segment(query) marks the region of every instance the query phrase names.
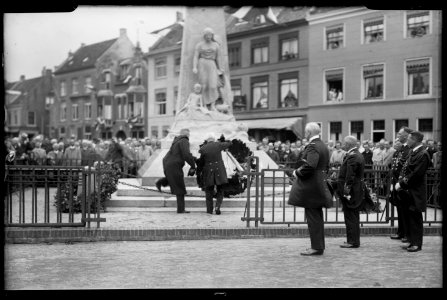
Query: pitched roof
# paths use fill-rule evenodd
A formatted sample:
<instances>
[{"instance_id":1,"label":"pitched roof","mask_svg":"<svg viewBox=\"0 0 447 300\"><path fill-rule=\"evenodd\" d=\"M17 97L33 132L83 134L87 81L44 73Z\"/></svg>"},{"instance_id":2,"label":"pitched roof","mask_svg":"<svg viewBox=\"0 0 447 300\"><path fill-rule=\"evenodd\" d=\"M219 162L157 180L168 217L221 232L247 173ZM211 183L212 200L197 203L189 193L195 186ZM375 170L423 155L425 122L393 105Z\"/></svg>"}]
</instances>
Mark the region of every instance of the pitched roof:
<instances>
[{"instance_id":1,"label":"pitched roof","mask_svg":"<svg viewBox=\"0 0 447 300\"><path fill-rule=\"evenodd\" d=\"M305 19L308 8L304 7L296 7L292 8L288 7L271 7L273 12L275 15L279 24L279 25L276 24L267 20L266 23L260 24L256 24L252 22L239 22L238 18L237 18L230 14L226 14L226 24L227 34L241 33L242 32L253 30L260 28L272 28L276 26L282 26L281 24ZM256 8L253 8L253 15L257 14L256 13Z\"/></svg>"},{"instance_id":2,"label":"pitched roof","mask_svg":"<svg viewBox=\"0 0 447 300\"><path fill-rule=\"evenodd\" d=\"M69 58L61 64L59 68L53 74L58 74L70 72L88 68L94 67L97 60L100 56L116 42L117 38L114 39L108 40L101 42L89 45L84 46L80 48L73 54L71 60L69 56Z\"/></svg>"},{"instance_id":3,"label":"pitched roof","mask_svg":"<svg viewBox=\"0 0 447 300\"><path fill-rule=\"evenodd\" d=\"M33 78L22 81L20 81L9 83L5 86L6 96L6 104L10 105L11 104L18 104L26 93L30 92L35 86L39 84L43 81L43 77L35 77L37 78ZM14 91L19 92L21 93L19 94L15 93ZM12 92L7 92L10 91Z\"/></svg>"},{"instance_id":4,"label":"pitched roof","mask_svg":"<svg viewBox=\"0 0 447 300\"><path fill-rule=\"evenodd\" d=\"M314 7L309 11L310 13L310 15L314 15L328 12L339 9L344 8L345 8L344 6L340 6L338 7Z\"/></svg>"},{"instance_id":5,"label":"pitched roof","mask_svg":"<svg viewBox=\"0 0 447 300\"><path fill-rule=\"evenodd\" d=\"M177 45L182 41L183 33L183 25L180 23L174 23L173 25L169 26L170 28L166 35L163 36L158 39L149 50L150 51L171 47Z\"/></svg>"},{"instance_id":6,"label":"pitched roof","mask_svg":"<svg viewBox=\"0 0 447 300\"><path fill-rule=\"evenodd\" d=\"M230 13L234 13L238 9L227 7L225 10L226 27L227 35L230 34L253 30L263 27L267 27L282 26L269 22L259 25L249 22L241 22ZM158 39L149 50L149 52L160 49L171 47L181 43L183 35L183 25L179 23L174 23L174 24L165 28L164 28L154 32L165 30L170 30L167 34ZM303 7L285 8L287 7L272 7L273 12L277 17L278 23L285 23L303 19L303 21L309 8Z\"/></svg>"},{"instance_id":7,"label":"pitched roof","mask_svg":"<svg viewBox=\"0 0 447 300\"><path fill-rule=\"evenodd\" d=\"M24 98L22 94L17 94L19 95L14 94L10 94L7 92L6 91L5 104L6 105L20 104L23 98Z\"/></svg>"},{"instance_id":8,"label":"pitched roof","mask_svg":"<svg viewBox=\"0 0 447 300\"><path fill-rule=\"evenodd\" d=\"M21 81L13 82L7 89L11 90L24 92L28 91L36 85L40 83L43 79L43 77L38 77L34 78L28 79Z\"/></svg>"}]
</instances>

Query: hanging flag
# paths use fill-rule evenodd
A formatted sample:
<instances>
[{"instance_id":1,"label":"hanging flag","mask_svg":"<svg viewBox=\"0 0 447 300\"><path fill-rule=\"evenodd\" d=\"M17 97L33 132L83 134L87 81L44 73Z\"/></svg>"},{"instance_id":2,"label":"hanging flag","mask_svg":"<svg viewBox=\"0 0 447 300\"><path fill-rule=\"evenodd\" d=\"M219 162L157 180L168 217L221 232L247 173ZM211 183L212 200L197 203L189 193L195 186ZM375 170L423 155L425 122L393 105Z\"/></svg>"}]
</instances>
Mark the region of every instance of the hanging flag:
<instances>
[{"instance_id":1,"label":"hanging flag","mask_svg":"<svg viewBox=\"0 0 447 300\"><path fill-rule=\"evenodd\" d=\"M95 130L98 131L99 131L100 127L104 125L105 124L105 120L100 117L97 117L97 122L95 124Z\"/></svg>"},{"instance_id":2,"label":"hanging flag","mask_svg":"<svg viewBox=\"0 0 447 300\"><path fill-rule=\"evenodd\" d=\"M268 7L267 10L266 17L273 22L273 23L278 24L278 21L271 7Z\"/></svg>"},{"instance_id":3,"label":"hanging flag","mask_svg":"<svg viewBox=\"0 0 447 300\"><path fill-rule=\"evenodd\" d=\"M279 24L278 20L271 7L267 7L261 8L250 6L245 6L238 9L235 13L231 14L238 19L242 19L248 22L254 23L255 18L259 16L260 15L262 15L267 19L276 24Z\"/></svg>"},{"instance_id":4,"label":"hanging flag","mask_svg":"<svg viewBox=\"0 0 447 300\"><path fill-rule=\"evenodd\" d=\"M130 117L127 121L127 123L129 123L133 124L137 122L139 117L141 116L139 114L133 117Z\"/></svg>"}]
</instances>

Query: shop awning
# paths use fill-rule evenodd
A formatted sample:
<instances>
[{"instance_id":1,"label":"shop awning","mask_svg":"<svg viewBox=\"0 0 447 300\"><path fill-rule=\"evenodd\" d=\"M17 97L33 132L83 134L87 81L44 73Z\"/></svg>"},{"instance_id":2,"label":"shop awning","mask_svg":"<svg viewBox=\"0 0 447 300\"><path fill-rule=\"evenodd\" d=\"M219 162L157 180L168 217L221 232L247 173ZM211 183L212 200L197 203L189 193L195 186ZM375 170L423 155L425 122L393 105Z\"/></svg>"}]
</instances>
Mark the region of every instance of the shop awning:
<instances>
[{"instance_id":1,"label":"shop awning","mask_svg":"<svg viewBox=\"0 0 447 300\"><path fill-rule=\"evenodd\" d=\"M303 121L304 123L303 117L291 117L289 118L278 118L264 119L242 120L237 120L237 122L246 124L249 129L268 129L279 130L284 129L293 131L296 136L300 138L304 135L304 126Z\"/></svg>"},{"instance_id":2,"label":"shop awning","mask_svg":"<svg viewBox=\"0 0 447 300\"><path fill-rule=\"evenodd\" d=\"M242 120L237 120L237 122L241 123L245 123L249 129L286 129L293 130L293 127L299 124L302 126L302 118L300 117L293 117L289 118L276 118L264 119Z\"/></svg>"},{"instance_id":3,"label":"shop awning","mask_svg":"<svg viewBox=\"0 0 447 300\"><path fill-rule=\"evenodd\" d=\"M147 93L146 88L145 90L144 86L140 85L134 86L136 85L133 85L129 87L126 91L126 93L145 93L143 94Z\"/></svg>"},{"instance_id":4,"label":"shop awning","mask_svg":"<svg viewBox=\"0 0 447 300\"><path fill-rule=\"evenodd\" d=\"M99 90L97 94L97 97L103 97L112 96L114 95L112 91L110 90Z\"/></svg>"}]
</instances>

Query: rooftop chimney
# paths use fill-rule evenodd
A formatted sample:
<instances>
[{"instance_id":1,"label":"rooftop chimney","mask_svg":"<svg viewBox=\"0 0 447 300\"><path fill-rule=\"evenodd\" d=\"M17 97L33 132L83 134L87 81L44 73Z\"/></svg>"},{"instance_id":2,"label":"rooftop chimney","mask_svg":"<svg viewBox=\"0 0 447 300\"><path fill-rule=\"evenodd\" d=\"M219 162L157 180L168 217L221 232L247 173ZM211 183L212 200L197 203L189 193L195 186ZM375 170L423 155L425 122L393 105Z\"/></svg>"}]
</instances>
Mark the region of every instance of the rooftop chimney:
<instances>
[{"instance_id":1,"label":"rooftop chimney","mask_svg":"<svg viewBox=\"0 0 447 300\"><path fill-rule=\"evenodd\" d=\"M20 78L21 83L22 82L25 81L25 75L21 75Z\"/></svg>"},{"instance_id":2,"label":"rooftop chimney","mask_svg":"<svg viewBox=\"0 0 447 300\"><path fill-rule=\"evenodd\" d=\"M85 43L81 43L81 47L82 49L85 45Z\"/></svg>"},{"instance_id":3,"label":"rooftop chimney","mask_svg":"<svg viewBox=\"0 0 447 300\"><path fill-rule=\"evenodd\" d=\"M184 20L183 21L183 17L182 13L177 11L176 14L176 22L183 22Z\"/></svg>"},{"instance_id":4,"label":"rooftop chimney","mask_svg":"<svg viewBox=\"0 0 447 300\"><path fill-rule=\"evenodd\" d=\"M127 29L125 28L120 28L119 34L120 32L120 37L128 35L127 34Z\"/></svg>"}]
</instances>

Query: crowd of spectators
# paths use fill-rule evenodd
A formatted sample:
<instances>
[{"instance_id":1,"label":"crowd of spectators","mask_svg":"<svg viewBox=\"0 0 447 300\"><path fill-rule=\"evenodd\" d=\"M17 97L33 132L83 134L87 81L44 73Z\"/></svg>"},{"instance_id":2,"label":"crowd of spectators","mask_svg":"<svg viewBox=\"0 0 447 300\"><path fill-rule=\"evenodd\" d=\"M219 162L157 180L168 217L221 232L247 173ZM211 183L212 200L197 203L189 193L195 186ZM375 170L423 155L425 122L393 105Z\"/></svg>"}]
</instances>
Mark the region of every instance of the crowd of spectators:
<instances>
[{"instance_id":1,"label":"crowd of spectators","mask_svg":"<svg viewBox=\"0 0 447 300\"><path fill-rule=\"evenodd\" d=\"M68 139L50 139L42 135L38 135L29 140L27 133L23 133L18 137L8 137L4 140L6 152L6 163L13 164L65 165L88 165L97 160L112 160L116 161L125 160L133 162L133 169L138 168L160 147L161 143L156 137L139 139L135 138L126 138L125 140L114 138L110 140L97 139L89 140L79 140L73 136ZM292 142L288 139L284 142L272 141L265 137L257 144L257 149L265 151L281 168L294 168L301 157L301 154L308 142L306 138ZM395 149L399 146L399 141L392 142L383 139L375 143L369 139L358 143L358 147L364 158L366 165L390 166ZM431 168L440 169L442 152L440 142L429 139L423 142L431 158ZM341 142L329 140L326 144L330 153L330 167L336 167L340 166L346 153L341 147Z\"/></svg>"},{"instance_id":2,"label":"crowd of spectators","mask_svg":"<svg viewBox=\"0 0 447 300\"><path fill-rule=\"evenodd\" d=\"M90 140L85 139L81 140L77 139L73 136L68 139L50 139L42 135L38 135L29 140L27 133L23 133L18 137L7 137L4 142L5 143L6 155L5 164L12 164L67 166L83 166L92 165L96 161L112 161L119 164L121 168L126 167L127 170L135 175L138 169L156 150L160 148L160 142L156 137L139 139L133 138L127 138L124 140L117 138L109 140L96 139Z\"/></svg>"},{"instance_id":3,"label":"crowd of spectators","mask_svg":"<svg viewBox=\"0 0 447 300\"><path fill-rule=\"evenodd\" d=\"M294 142L287 140L285 142L277 141L271 141L266 137L257 143L257 150L264 150L280 167L289 168L294 168L301 157L301 153L309 142L305 138ZM375 143L371 140L366 140L357 143L359 151L363 156L365 160L365 165L385 166L389 167L392 163L393 154L400 145L398 139L394 142L383 139ZM431 168L440 169L441 165L441 142L437 142L431 139L422 141L424 146L430 155L431 163ZM330 152L330 167L339 167L342 163L346 152L341 147L341 142L330 140L325 142Z\"/></svg>"}]
</instances>

